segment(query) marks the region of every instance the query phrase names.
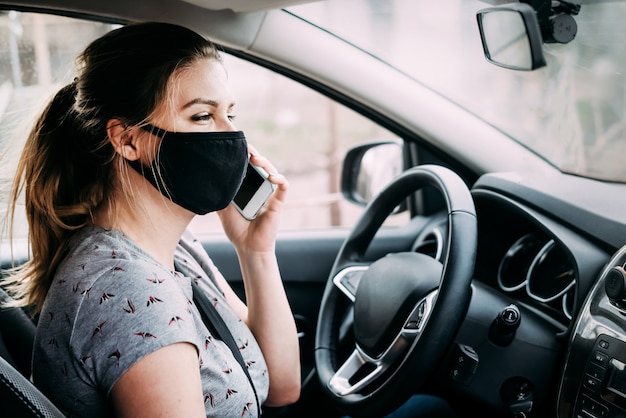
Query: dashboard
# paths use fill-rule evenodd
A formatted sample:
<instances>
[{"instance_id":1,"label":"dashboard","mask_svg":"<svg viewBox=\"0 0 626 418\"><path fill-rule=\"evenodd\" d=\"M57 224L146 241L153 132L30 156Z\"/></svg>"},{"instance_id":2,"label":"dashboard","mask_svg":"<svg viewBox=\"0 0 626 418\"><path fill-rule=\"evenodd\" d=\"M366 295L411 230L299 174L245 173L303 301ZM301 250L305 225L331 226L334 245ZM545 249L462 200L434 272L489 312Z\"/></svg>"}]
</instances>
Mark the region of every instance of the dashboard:
<instances>
[{"instance_id":1,"label":"dashboard","mask_svg":"<svg viewBox=\"0 0 626 418\"><path fill-rule=\"evenodd\" d=\"M465 321L457 336L456 344L470 347L480 359L471 385L456 386L461 391L484 401L499 410L510 408L511 402L503 398L507 386L513 381L512 393L523 395L520 388L532 388L533 402L542 403L542 411L546 416L595 418L626 417L626 247L607 245L603 231L612 229L610 220L604 221L595 213L569 208L558 197L534 186L519 193L521 185L502 177L482 179L472 189L478 223L478 237L472 301ZM427 224L412 249L441 259L447 235L446 214ZM500 346L490 335L490 329L499 311L512 305L520 310L521 324L514 341ZM442 378L441 383L453 388L455 384Z\"/></svg>"},{"instance_id":2,"label":"dashboard","mask_svg":"<svg viewBox=\"0 0 626 418\"><path fill-rule=\"evenodd\" d=\"M539 191L513 196L509 191L516 186L497 179L497 187L490 187L489 181L473 189L479 230L475 280L511 299L517 304L537 314L541 320L554 327L554 338L561 346L556 367L559 374L556 392L556 416L585 418L626 417L626 269L626 246L616 249L603 243L600 238L588 233L591 227L579 224L574 211L551 213L545 209L555 203L549 199L557 199ZM597 223L598 235L606 225Z\"/></svg>"}]
</instances>

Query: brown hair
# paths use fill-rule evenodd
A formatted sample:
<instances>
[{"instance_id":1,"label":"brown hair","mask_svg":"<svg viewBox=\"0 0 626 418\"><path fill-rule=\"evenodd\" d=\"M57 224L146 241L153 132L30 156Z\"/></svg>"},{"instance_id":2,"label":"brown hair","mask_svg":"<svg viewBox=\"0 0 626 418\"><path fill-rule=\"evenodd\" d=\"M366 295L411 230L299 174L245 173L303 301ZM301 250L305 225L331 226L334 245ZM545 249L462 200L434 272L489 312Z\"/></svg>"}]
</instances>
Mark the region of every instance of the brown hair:
<instances>
[{"instance_id":1,"label":"brown hair","mask_svg":"<svg viewBox=\"0 0 626 418\"><path fill-rule=\"evenodd\" d=\"M39 312L57 268L66 253L69 241L77 230L90 222L92 211L106 204L115 217L112 193L118 190L131 201L133 196L123 174L127 164L114 150L107 136L106 125L110 119L119 119L129 127L139 126L146 123L159 105L165 103L172 74L202 59L222 60L214 45L198 34L181 26L163 23L149 22L130 24L116 29L93 41L77 58L77 76L75 81L59 90L45 108L29 134L19 162L10 197L9 215L12 224L18 199L23 194L29 228L29 242L31 249L29 260L11 275L3 279L3 283L20 306L31 305Z\"/></svg>"}]
</instances>

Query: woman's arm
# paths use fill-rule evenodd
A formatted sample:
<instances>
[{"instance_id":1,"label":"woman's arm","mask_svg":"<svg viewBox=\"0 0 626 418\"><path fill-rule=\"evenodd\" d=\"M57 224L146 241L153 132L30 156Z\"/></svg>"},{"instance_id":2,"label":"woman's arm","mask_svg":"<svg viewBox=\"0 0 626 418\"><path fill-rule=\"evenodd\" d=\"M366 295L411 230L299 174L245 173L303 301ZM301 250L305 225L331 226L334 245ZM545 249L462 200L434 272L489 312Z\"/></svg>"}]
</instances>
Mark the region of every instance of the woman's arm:
<instances>
[{"instance_id":1,"label":"woman's arm","mask_svg":"<svg viewBox=\"0 0 626 418\"><path fill-rule=\"evenodd\" d=\"M196 348L190 343L175 343L156 350L139 360L124 373L114 385L110 395L116 417L148 418L165 417L178 418L205 418L206 414L204 406L201 380L198 363L198 354Z\"/></svg>"},{"instance_id":2,"label":"woman's arm","mask_svg":"<svg viewBox=\"0 0 626 418\"><path fill-rule=\"evenodd\" d=\"M299 343L294 319L283 286L275 256L271 253L261 254L240 254L242 272L246 286L246 297L248 308L247 323L261 347L268 369L270 380L269 392L266 405L277 406L293 403L299 398L301 381Z\"/></svg>"},{"instance_id":3,"label":"woman's arm","mask_svg":"<svg viewBox=\"0 0 626 418\"><path fill-rule=\"evenodd\" d=\"M251 162L264 168L270 175L269 179L277 185L277 189L259 216L253 222L243 218L232 205L219 212L225 232L234 245L238 256L244 282L247 308L222 277L217 277L229 302L252 331L260 346L267 364L270 382L268 398L265 405L273 406L286 405L294 402L299 398L301 381L299 345L295 321L285 293L275 253L275 243L280 215L288 187L287 182L266 159L252 153Z\"/></svg>"},{"instance_id":4,"label":"woman's arm","mask_svg":"<svg viewBox=\"0 0 626 418\"><path fill-rule=\"evenodd\" d=\"M254 279L249 280L250 284L246 284L246 298L249 302L247 307L240 299L220 273L216 271L216 278L228 301L238 315L249 327L258 341L268 366L270 381L270 390L265 404L269 406L278 406L293 403L298 400L301 380L300 369L299 344L296 333L295 323L278 272L278 267L274 254L267 254L267 259L262 255L242 256L242 270L245 277L262 277L257 287Z\"/></svg>"}]
</instances>

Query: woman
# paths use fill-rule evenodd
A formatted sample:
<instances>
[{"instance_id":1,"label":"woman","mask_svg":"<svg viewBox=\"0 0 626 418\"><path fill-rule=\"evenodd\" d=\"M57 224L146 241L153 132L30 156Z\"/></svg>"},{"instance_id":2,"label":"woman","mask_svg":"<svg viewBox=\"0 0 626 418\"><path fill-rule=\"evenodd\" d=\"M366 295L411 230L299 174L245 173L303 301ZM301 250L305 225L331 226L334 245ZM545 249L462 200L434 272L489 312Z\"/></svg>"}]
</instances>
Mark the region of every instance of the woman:
<instances>
[{"instance_id":1,"label":"woman","mask_svg":"<svg viewBox=\"0 0 626 418\"><path fill-rule=\"evenodd\" d=\"M23 305L34 305L40 314L34 349L33 381L70 416L186 417L221 416L259 416L259 405L279 406L297 401L300 388L298 341L293 317L283 288L274 250L278 222L288 183L264 157L260 156L233 124L234 101L228 86L226 72L214 45L189 29L162 23L142 23L123 26L92 42L79 57L76 81L61 89L43 112L29 136L21 158L12 196L13 206L24 192L33 255L27 264L7 281L11 291ZM237 253L243 275L247 305L239 299L186 228L195 215L216 211ZM277 189L263 211L253 222L243 218L230 203L241 182L250 152L250 162L267 170ZM227 346L209 332L192 300L192 281L198 282L228 326L245 361L253 385Z\"/></svg>"}]
</instances>

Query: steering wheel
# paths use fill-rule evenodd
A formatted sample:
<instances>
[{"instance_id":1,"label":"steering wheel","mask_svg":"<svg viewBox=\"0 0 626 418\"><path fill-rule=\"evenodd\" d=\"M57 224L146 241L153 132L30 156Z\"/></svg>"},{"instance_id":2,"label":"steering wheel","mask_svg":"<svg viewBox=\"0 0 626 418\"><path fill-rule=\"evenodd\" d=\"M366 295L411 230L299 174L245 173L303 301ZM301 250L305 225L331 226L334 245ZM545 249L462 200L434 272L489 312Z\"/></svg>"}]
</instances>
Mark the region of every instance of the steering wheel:
<instances>
[{"instance_id":1,"label":"steering wheel","mask_svg":"<svg viewBox=\"0 0 626 418\"><path fill-rule=\"evenodd\" d=\"M394 410L420 389L440 365L460 326L471 299L471 279L473 274L477 243L477 223L474 205L469 189L459 176L445 167L434 165L420 165L407 170L393 180L368 206L340 249L333 266L322 298L315 339L315 360L317 373L323 388L338 408L351 416L383 416ZM377 231L393 209L412 193L426 186L432 186L440 191L446 202L448 215L448 234L441 262L423 254L412 252L391 253L373 262L364 261L364 256ZM346 359L339 359L339 351L349 353ZM344 338L352 330L354 338ZM349 339L348 348L342 347Z\"/></svg>"}]
</instances>

